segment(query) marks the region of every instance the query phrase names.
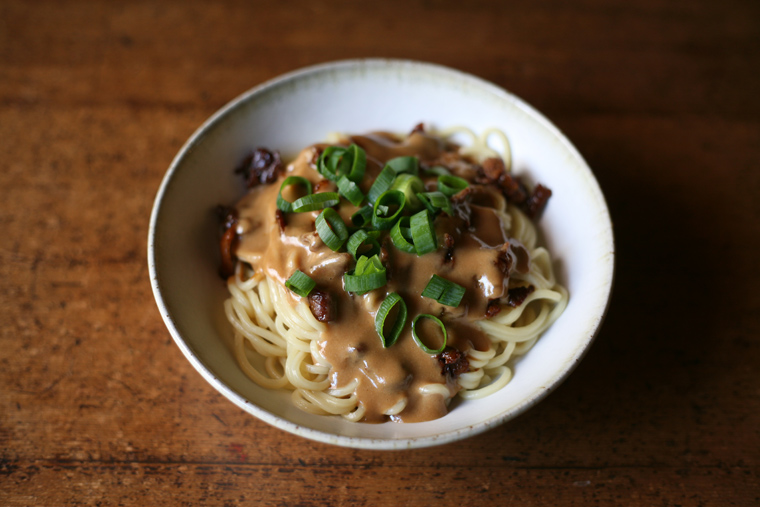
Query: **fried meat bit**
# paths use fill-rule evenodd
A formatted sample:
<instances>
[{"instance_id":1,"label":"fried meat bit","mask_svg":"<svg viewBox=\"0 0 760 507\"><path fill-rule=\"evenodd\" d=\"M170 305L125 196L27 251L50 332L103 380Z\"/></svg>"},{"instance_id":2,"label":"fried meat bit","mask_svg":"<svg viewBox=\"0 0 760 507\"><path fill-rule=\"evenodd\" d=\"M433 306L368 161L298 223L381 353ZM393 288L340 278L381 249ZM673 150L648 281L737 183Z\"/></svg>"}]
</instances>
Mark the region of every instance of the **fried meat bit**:
<instances>
[{"instance_id":1,"label":"fried meat bit","mask_svg":"<svg viewBox=\"0 0 760 507\"><path fill-rule=\"evenodd\" d=\"M490 318L498 314L502 310L499 299L490 299L487 305L485 314L486 318Z\"/></svg>"},{"instance_id":2,"label":"fried meat bit","mask_svg":"<svg viewBox=\"0 0 760 507\"><path fill-rule=\"evenodd\" d=\"M454 261L454 247L455 241L453 236L448 233L444 233L444 245L446 249L444 256L444 263L449 263Z\"/></svg>"},{"instance_id":3,"label":"fried meat bit","mask_svg":"<svg viewBox=\"0 0 760 507\"><path fill-rule=\"evenodd\" d=\"M552 194L551 190L539 183L534 190L533 194L527 200L525 204L525 210L527 215L531 218L535 218L540 216Z\"/></svg>"},{"instance_id":4,"label":"fried meat bit","mask_svg":"<svg viewBox=\"0 0 760 507\"><path fill-rule=\"evenodd\" d=\"M235 250L237 246L238 238L237 230L238 222L238 213L235 208L222 206L217 206L216 211L224 231L220 239L220 243L221 263L219 271L220 276L226 279L234 274L235 268Z\"/></svg>"},{"instance_id":5,"label":"fried meat bit","mask_svg":"<svg viewBox=\"0 0 760 507\"><path fill-rule=\"evenodd\" d=\"M520 205L524 203L528 197L528 193L523 184L517 179L513 177L507 172L505 164L501 158L494 157L488 158L483 161L478 180L483 183L496 184L501 190L510 203Z\"/></svg>"},{"instance_id":6,"label":"fried meat bit","mask_svg":"<svg viewBox=\"0 0 760 507\"><path fill-rule=\"evenodd\" d=\"M523 303L527 296L531 294L535 289L533 285L528 285L530 286L516 287L512 288L508 290L507 304L512 307L518 307Z\"/></svg>"},{"instance_id":7,"label":"fried meat bit","mask_svg":"<svg viewBox=\"0 0 760 507\"><path fill-rule=\"evenodd\" d=\"M260 184L269 184L276 181L285 168L278 151L271 151L265 148L258 148L248 155L234 172L243 174L249 189Z\"/></svg>"},{"instance_id":8,"label":"fried meat bit","mask_svg":"<svg viewBox=\"0 0 760 507\"><path fill-rule=\"evenodd\" d=\"M469 371L469 362L465 354L458 350L452 347L447 347L444 351L437 355L437 359L441 367L441 371L442 375L446 375L451 378L456 379L461 374Z\"/></svg>"},{"instance_id":9,"label":"fried meat bit","mask_svg":"<svg viewBox=\"0 0 760 507\"><path fill-rule=\"evenodd\" d=\"M414 126L409 135L420 132L423 133L425 132L424 125L423 123L418 123L418 124Z\"/></svg>"},{"instance_id":10,"label":"fried meat bit","mask_svg":"<svg viewBox=\"0 0 760 507\"><path fill-rule=\"evenodd\" d=\"M335 320L337 316L337 312L331 296L329 293L315 288L308 296L309 306L312 313L317 320L321 322L329 322Z\"/></svg>"},{"instance_id":11,"label":"fried meat bit","mask_svg":"<svg viewBox=\"0 0 760 507\"><path fill-rule=\"evenodd\" d=\"M278 208L275 212L275 220L279 227L280 232L283 233L286 225L285 215L283 211L279 209Z\"/></svg>"}]
</instances>

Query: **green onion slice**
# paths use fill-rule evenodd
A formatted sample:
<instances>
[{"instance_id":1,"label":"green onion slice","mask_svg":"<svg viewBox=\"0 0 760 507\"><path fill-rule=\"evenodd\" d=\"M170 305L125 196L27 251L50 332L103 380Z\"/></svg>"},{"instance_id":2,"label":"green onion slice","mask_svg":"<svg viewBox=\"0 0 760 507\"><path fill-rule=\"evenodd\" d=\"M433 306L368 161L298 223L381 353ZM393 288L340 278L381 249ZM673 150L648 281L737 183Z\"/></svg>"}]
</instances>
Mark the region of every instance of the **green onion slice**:
<instances>
[{"instance_id":1,"label":"green onion slice","mask_svg":"<svg viewBox=\"0 0 760 507\"><path fill-rule=\"evenodd\" d=\"M420 256L437 250L437 240L431 219L431 214L426 208L412 216L410 220L411 232L417 254Z\"/></svg>"},{"instance_id":2,"label":"green onion slice","mask_svg":"<svg viewBox=\"0 0 760 507\"><path fill-rule=\"evenodd\" d=\"M445 211L449 216L453 215L453 212L449 198L440 191L436 191L432 192L427 192L423 194L418 194L418 196L428 210L432 210L433 214L436 214L440 211ZM420 197L421 195L425 197Z\"/></svg>"},{"instance_id":3,"label":"green onion slice","mask_svg":"<svg viewBox=\"0 0 760 507\"><path fill-rule=\"evenodd\" d=\"M367 196L370 203L374 204L378 197L389 190L396 176L395 171L390 166L386 165L378 175L372 185Z\"/></svg>"},{"instance_id":4,"label":"green onion slice","mask_svg":"<svg viewBox=\"0 0 760 507\"><path fill-rule=\"evenodd\" d=\"M402 331L407 319L407 307L405 301L396 293L394 292L387 295L381 304L375 316L375 328L377 333L380 337L384 348L392 346L397 340ZM396 305L399 305L397 316L388 334L385 334L385 322L389 314Z\"/></svg>"},{"instance_id":5,"label":"green onion slice","mask_svg":"<svg viewBox=\"0 0 760 507\"><path fill-rule=\"evenodd\" d=\"M465 288L451 281L434 274L421 295L428 298L434 299L439 303L447 306L458 307L465 293Z\"/></svg>"},{"instance_id":6,"label":"green onion slice","mask_svg":"<svg viewBox=\"0 0 760 507\"><path fill-rule=\"evenodd\" d=\"M333 251L338 251L348 238L348 231L345 224L336 210L332 208L326 208L318 215L315 221L316 231L324 243Z\"/></svg>"},{"instance_id":7,"label":"green onion slice","mask_svg":"<svg viewBox=\"0 0 760 507\"><path fill-rule=\"evenodd\" d=\"M370 203L360 209L351 216L351 221L354 226L358 227L362 227L371 223L374 208Z\"/></svg>"},{"instance_id":8,"label":"green onion slice","mask_svg":"<svg viewBox=\"0 0 760 507\"><path fill-rule=\"evenodd\" d=\"M301 271L297 269L285 283L286 287L301 297L307 297L316 285L316 282L310 277Z\"/></svg>"},{"instance_id":9,"label":"green onion slice","mask_svg":"<svg viewBox=\"0 0 760 507\"><path fill-rule=\"evenodd\" d=\"M419 158L412 156L402 156L389 160L386 164L386 166L391 168L397 175L403 173L408 173L416 176L419 172Z\"/></svg>"},{"instance_id":10,"label":"green onion slice","mask_svg":"<svg viewBox=\"0 0 760 507\"><path fill-rule=\"evenodd\" d=\"M469 183L465 179L451 175L441 175L438 179L438 190L448 197L450 197L455 194L468 187Z\"/></svg>"},{"instance_id":11,"label":"green onion slice","mask_svg":"<svg viewBox=\"0 0 760 507\"><path fill-rule=\"evenodd\" d=\"M404 208L406 200L404 193L396 190L388 190L377 198L374 204L374 211L372 217L372 224L376 229L385 230L391 229L397 220ZM397 209L392 215L388 216L391 205L397 205Z\"/></svg>"},{"instance_id":12,"label":"green onion slice","mask_svg":"<svg viewBox=\"0 0 760 507\"><path fill-rule=\"evenodd\" d=\"M397 248L407 253L416 253L416 251L411 234L410 221L410 217L406 216L400 219L396 222L391 230L390 235L392 241Z\"/></svg>"},{"instance_id":13,"label":"green onion slice","mask_svg":"<svg viewBox=\"0 0 760 507\"><path fill-rule=\"evenodd\" d=\"M324 192L320 193L307 195L297 200L292 203L292 210L295 212L305 212L328 208L339 204L340 200L340 195L336 192Z\"/></svg>"},{"instance_id":14,"label":"green onion slice","mask_svg":"<svg viewBox=\"0 0 760 507\"><path fill-rule=\"evenodd\" d=\"M434 174L438 176L446 175L450 175L450 171L445 167L440 165L435 165L437 166L434 166L424 170L424 172L430 174Z\"/></svg>"},{"instance_id":15,"label":"green onion slice","mask_svg":"<svg viewBox=\"0 0 760 507\"><path fill-rule=\"evenodd\" d=\"M364 195L357 184L346 176L341 176L337 183L339 193L352 203L355 206L359 206L364 199Z\"/></svg>"},{"instance_id":16,"label":"green onion slice","mask_svg":"<svg viewBox=\"0 0 760 507\"><path fill-rule=\"evenodd\" d=\"M312 185L310 181L305 178L297 176L289 176L282 183L277 197L276 204L277 208L284 212L291 212L293 209L293 204L281 196L284 188L290 185L300 185L304 187L308 196L312 191Z\"/></svg>"},{"instance_id":17,"label":"green onion slice","mask_svg":"<svg viewBox=\"0 0 760 507\"><path fill-rule=\"evenodd\" d=\"M366 166L366 155L365 150L353 143L348 149L348 154L352 160L352 164L348 175L348 179L356 183L360 183L364 178Z\"/></svg>"},{"instance_id":18,"label":"green onion slice","mask_svg":"<svg viewBox=\"0 0 760 507\"><path fill-rule=\"evenodd\" d=\"M436 355L440 353L445 349L447 342L447 332L445 327L441 320L434 316L429 314L418 314L412 321L412 335L415 342L422 350L429 354L434 354ZM443 336L442 345L437 349L432 349L425 344L420 337L417 331L417 324L420 319L429 319L435 322L441 329Z\"/></svg>"},{"instance_id":19,"label":"green onion slice","mask_svg":"<svg viewBox=\"0 0 760 507\"><path fill-rule=\"evenodd\" d=\"M381 248L376 238L372 237L367 231L361 229L352 234L348 241L347 248L354 258L355 259L362 256L371 257L380 253ZM360 250L364 245L369 245L369 250L364 251Z\"/></svg>"},{"instance_id":20,"label":"green onion slice","mask_svg":"<svg viewBox=\"0 0 760 507\"><path fill-rule=\"evenodd\" d=\"M348 148L337 146L329 146L323 151L318 160L317 165L318 172L331 181L337 181L342 175L348 175L351 167L352 161L348 155Z\"/></svg>"},{"instance_id":21,"label":"green onion slice","mask_svg":"<svg viewBox=\"0 0 760 507\"><path fill-rule=\"evenodd\" d=\"M389 189L403 192L406 198L407 208L414 209L418 209L420 205L419 201L415 194L419 193L424 191L424 184L420 178L411 174L399 174Z\"/></svg>"},{"instance_id":22,"label":"green onion slice","mask_svg":"<svg viewBox=\"0 0 760 507\"><path fill-rule=\"evenodd\" d=\"M358 259L355 269L344 274L344 287L347 292L354 292L360 295L385 285L387 281L386 274L386 268L383 266L377 254L370 257L363 256Z\"/></svg>"}]
</instances>

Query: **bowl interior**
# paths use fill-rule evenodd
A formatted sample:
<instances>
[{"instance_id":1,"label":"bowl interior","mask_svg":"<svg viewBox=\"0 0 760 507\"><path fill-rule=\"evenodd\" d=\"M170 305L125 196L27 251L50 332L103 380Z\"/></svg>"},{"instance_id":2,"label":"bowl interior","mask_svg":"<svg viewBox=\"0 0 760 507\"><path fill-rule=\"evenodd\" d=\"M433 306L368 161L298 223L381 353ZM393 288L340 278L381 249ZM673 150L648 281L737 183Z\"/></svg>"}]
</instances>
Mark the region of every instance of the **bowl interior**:
<instances>
[{"instance_id":1,"label":"bowl interior","mask_svg":"<svg viewBox=\"0 0 760 507\"><path fill-rule=\"evenodd\" d=\"M589 168L570 142L546 119L522 101L490 83L453 70L422 63L387 60L361 60L322 65L289 74L253 89L227 105L198 129L176 157L159 191L151 220L149 258L154 294L169 330L187 358L214 387L239 406L267 422L305 437L340 445L370 448L399 448L432 445L465 437L503 422L537 402L570 372L591 342L603 318L611 288L614 258L611 225L604 199ZM571 293L567 310L514 367L514 377L507 387L484 400L461 403L442 419L424 423L374 425L349 423L340 418L309 415L292 407L288 393L269 391L254 384L239 369L228 346L232 333L221 308L227 292L217 273L216 220L213 211L217 205L234 203L245 191L232 170L251 148L261 146L279 150L286 158L335 131L353 133L381 130L405 132L421 121L439 128L463 124L478 133L492 126L502 129L511 140L515 173L550 187L554 193L539 225L561 281Z\"/></svg>"}]
</instances>

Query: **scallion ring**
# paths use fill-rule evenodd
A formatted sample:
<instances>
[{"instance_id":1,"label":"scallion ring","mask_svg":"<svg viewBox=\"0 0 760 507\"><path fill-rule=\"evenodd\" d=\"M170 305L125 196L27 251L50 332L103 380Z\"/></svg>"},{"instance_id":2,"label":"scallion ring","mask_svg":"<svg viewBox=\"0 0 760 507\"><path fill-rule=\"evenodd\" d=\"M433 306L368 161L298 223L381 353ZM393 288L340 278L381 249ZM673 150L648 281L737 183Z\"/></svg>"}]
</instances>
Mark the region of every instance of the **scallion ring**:
<instances>
[{"instance_id":1,"label":"scallion ring","mask_svg":"<svg viewBox=\"0 0 760 507\"><path fill-rule=\"evenodd\" d=\"M292 203L292 210L295 212L308 212L331 207L340 203L340 195L336 192L323 192L321 193L307 195L297 200Z\"/></svg>"},{"instance_id":2,"label":"scallion ring","mask_svg":"<svg viewBox=\"0 0 760 507\"><path fill-rule=\"evenodd\" d=\"M434 316L429 314L418 314L412 321L412 335L415 342L422 350L429 354L437 355L445 349L447 342L447 332L445 327L441 320ZM432 349L425 344L420 337L417 331L417 325L420 319L429 319L436 323L441 329L443 336L442 345L437 349Z\"/></svg>"},{"instance_id":3,"label":"scallion ring","mask_svg":"<svg viewBox=\"0 0 760 507\"><path fill-rule=\"evenodd\" d=\"M439 211L445 211L449 216L453 215L451 204L449 198L440 191L435 191L433 192L427 192L423 194L426 197L429 204L433 209L435 214ZM426 207L430 208L426 203Z\"/></svg>"},{"instance_id":4,"label":"scallion ring","mask_svg":"<svg viewBox=\"0 0 760 507\"><path fill-rule=\"evenodd\" d=\"M420 178L411 174L399 174L389 189L393 190L397 190L404 193L406 200L406 207L409 209L419 209L420 205L419 201L415 194L419 193L424 191L424 184Z\"/></svg>"},{"instance_id":5,"label":"scallion ring","mask_svg":"<svg viewBox=\"0 0 760 507\"><path fill-rule=\"evenodd\" d=\"M431 215L426 208L411 217L410 220L411 234L413 239L416 252L420 256L437 250L437 239L431 219Z\"/></svg>"},{"instance_id":6,"label":"scallion ring","mask_svg":"<svg viewBox=\"0 0 760 507\"><path fill-rule=\"evenodd\" d=\"M316 285L316 282L311 278L300 270L296 270L285 282L286 287L301 297L307 297Z\"/></svg>"},{"instance_id":7,"label":"scallion ring","mask_svg":"<svg viewBox=\"0 0 760 507\"><path fill-rule=\"evenodd\" d=\"M410 217L406 216L398 220L391 229L390 236L393 243L398 249L408 253L416 253L416 251L411 234L410 221Z\"/></svg>"},{"instance_id":8,"label":"scallion ring","mask_svg":"<svg viewBox=\"0 0 760 507\"><path fill-rule=\"evenodd\" d=\"M346 176L341 176L337 183L339 193L355 206L359 206L364 199L364 195L356 183Z\"/></svg>"},{"instance_id":9,"label":"scallion ring","mask_svg":"<svg viewBox=\"0 0 760 507\"><path fill-rule=\"evenodd\" d=\"M342 175L348 175L351 168L352 162L347 148L338 146L329 146L323 151L318 160L317 165L318 172L331 181L337 181Z\"/></svg>"},{"instance_id":10,"label":"scallion ring","mask_svg":"<svg viewBox=\"0 0 760 507\"><path fill-rule=\"evenodd\" d=\"M386 270L379 259L378 254L371 257L362 256L358 259L355 269L344 274L344 287L347 292L353 292L360 295L383 286L387 283Z\"/></svg>"},{"instance_id":11,"label":"scallion ring","mask_svg":"<svg viewBox=\"0 0 760 507\"><path fill-rule=\"evenodd\" d=\"M381 304L375 316L375 328L377 333L380 337L384 348L390 347L396 342L404 327L407 319L407 307L405 301L396 293L394 292L387 295ZM399 305L396 318L388 334L385 334L385 322L389 314L396 305Z\"/></svg>"},{"instance_id":12,"label":"scallion ring","mask_svg":"<svg viewBox=\"0 0 760 507\"><path fill-rule=\"evenodd\" d=\"M356 183L360 183L364 179L366 164L366 155L364 150L356 144L352 144L348 149L348 154L351 159L351 167L348 175L348 179Z\"/></svg>"},{"instance_id":13,"label":"scallion ring","mask_svg":"<svg viewBox=\"0 0 760 507\"><path fill-rule=\"evenodd\" d=\"M358 227L362 227L368 224L371 224L372 216L374 207L370 203L356 211L351 217L351 221L354 226Z\"/></svg>"},{"instance_id":14,"label":"scallion ring","mask_svg":"<svg viewBox=\"0 0 760 507\"><path fill-rule=\"evenodd\" d=\"M370 235L367 231L360 229L351 235L351 236L348 240L347 249L352 255L356 259L362 256L366 256L370 257L380 253L381 247L377 240ZM370 246L368 250L362 249L366 246Z\"/></svg>"},{"instance_id":15,"label":"scallion ring","mask_svg":"<svg viewBox=\"0 0 760 507\"><path fill-rule=\"evenodd\" d=\"M386 162L386 166L391 168L396 174L408 173L416 176L419 172L419 158L412 156L403 156L401 157L397 157Z\"/></svg>"},{"instance_id":16,"label":"scallion ring","mask_svg":"<svg viewBox=\"0 0 760 507\"><path fill-rule=\"evenodd\" d=\"M367 196L370 203L374 204L378 197L390 189L396 176L395 171L390 166L386 165L378 175L370 188Z\"/></svg>"},{"instance_id":17,"label":"scallion ring","mask_svg":"<svg viewBox=\"0 0 760 507\"><path fill-rule=\"evenodd\" d=\"M388 190L377 198L374 204L374 211L372 217L372 224L376 229L383 230L391 229L397 220L404 208L406 200L404 193L396 190ZM391 211L390 206L397 205L395 212L389 215Z\"/></svg>"},{"instance_id":18,"label":"scallion ring","mask_svg":"<svg viewBox=\"0 0 760 507\"><path fill-rule=\"evenodd\" d=\"M442 175L438 177L438 190L448 197L449 197L467 188L469 184L465 179L452 175Z\"/></svg>"},{"instance_id":19,"label":"scallion ring","mask_svg":"<svg viewBox=\"0 0 760 507\"><path fill-rule=\"evenodd\" d=\"M278 209L284 212L289 212L293 211L293 204L285 199L282 195L283 190L290 185L298 185L303 186L306 190L306 196L312 193L312 185L310 181L305 178L297 176L289 176L282 182L276 201L276 205Z\"/></svg>"},{"instance_id":20,"label":"scallion ring","mask_svg":"<svg viewBox=\"0 0 760 507\"><path fill-rule=\"evenodd\" d=\"M318 215L315 221L316 230L319 236L325 244L333 251L338 251L348 238L348 231L345 224L336 210L332 208L326 208Z\"/></svg>"},{"instance_id":21,"label":"scallion ring","mask_svg":"<svg viewBox=\"0 0 760 507\"><path fill-rule=\"evenodd\" d=\"M439 303L447 306L458 307L465 293L465 288L451 281L434 274L423 291L422 296L436 300Z\"/></svg>"}]
</instances>

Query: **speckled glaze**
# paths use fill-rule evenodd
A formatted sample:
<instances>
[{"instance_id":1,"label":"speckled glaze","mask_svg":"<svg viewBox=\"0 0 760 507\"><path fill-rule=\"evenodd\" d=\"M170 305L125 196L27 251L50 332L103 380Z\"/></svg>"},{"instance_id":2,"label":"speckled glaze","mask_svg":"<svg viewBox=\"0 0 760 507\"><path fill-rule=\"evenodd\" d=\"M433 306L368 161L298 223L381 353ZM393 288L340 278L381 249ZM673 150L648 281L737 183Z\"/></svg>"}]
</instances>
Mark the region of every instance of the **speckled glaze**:
<instances>
[{"instance_id":1,"label":"speckled glaze","mask_svg":"<svg viewBox=\"0 0 760 507\"><path fill-rule=\"evenodd\" d=\"M572 144L546 118L515 96L490 83L456 70L420 62L370 59L330 63L295 71L251 89L219 110L194 133L174 159L158 191L151 219L148 243L148 260L154 296L168 329L187 359L212 386L247 412L292 434L336 445L373 449L400 449L438 445L477 434L517 416L544 398L574 369L596 336L607 308L613 280L614 248L611 222L604 198L590 169ZM232 169L251 147L264 146L280 150L286 157L336 131L358 133L374 130L407 131L420 121L439 128L461 124L479 132L494 126L506 132L512 143L514 172L532 182L541 181L555 192L539 225L555 263L558 279L569 289L570 301L564 314L514 367L514 377L507 387L484 400L454 403L448 416L426 423L369 425L350 423L338 417L316 416L301 412L290 404L289 393L269 391L254 384L240 371L228 347L232 334L221 309L227 290L217 274L215 205L236 201L244 191Z\"/></svg>"}]
</instances>

